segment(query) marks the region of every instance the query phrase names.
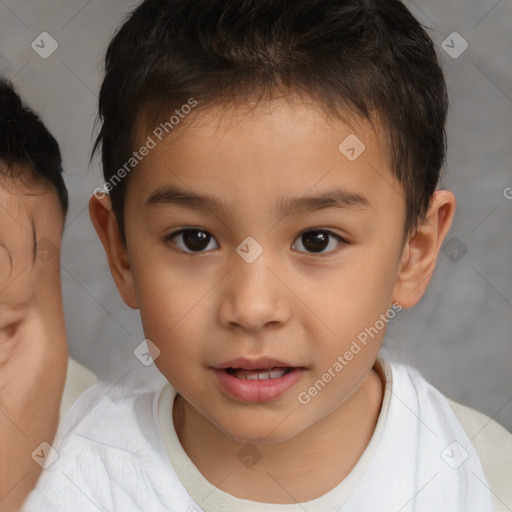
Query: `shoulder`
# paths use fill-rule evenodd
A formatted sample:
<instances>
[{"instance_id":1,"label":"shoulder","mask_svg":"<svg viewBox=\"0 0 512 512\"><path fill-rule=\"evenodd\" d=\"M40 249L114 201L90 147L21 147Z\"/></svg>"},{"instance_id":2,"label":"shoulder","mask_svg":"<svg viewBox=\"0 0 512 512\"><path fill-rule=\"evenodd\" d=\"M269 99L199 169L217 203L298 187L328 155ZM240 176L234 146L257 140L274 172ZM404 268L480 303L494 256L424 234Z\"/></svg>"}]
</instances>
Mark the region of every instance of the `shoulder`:
<instances>
[{"instance_id":1,"label":"shoulder","mask_svg":"<svg viewBox=\"0 0 512 512\"><path fill-rule=\"evenodd\" d=\"M28 498L22 511L61 510L98 510L94 504L100 504L103 509L137 510L136 504L147 500L149 492L162 479L162 473L170 478L170 463L160 455L166 450L156 425L158 398L166 380L161 374L151 371L130 370L113 382L99 381L84 392L74 403L62 421L52 446L52 462L43 471L36 488Z\"/></svg>"},{"instance_id":2,"label":"shoulder","mask_svg":"<svg viewBox=\"0 0 512 512\"><path fill-rule=\"evenodd\" d=\"M493 509L500 512L512 510L512 456L512 434L495 420L476 410L452 400L431 384L413 364L387 360L388 368L392 368L392 381L408 381L413 385L408 388L417 398L420 404L424 404L423 410L434 408L436 415L444 421L449 421L452 416L471 444L480 462L484 476L489 486L493 502Z\"/></svg>"},{"instance_id":3,"label":"shoulder","mask_svg":"<svg viewBox=\"0 0 512 512\"><path fill-rule=\"evenodd\" d=\"M119 446L126 447L134 446L135 442L155 442L154 436L135 435L147 431L154 434L154 425L157 414L157 401L166 380L155 368L131 368L121 375L108 381L100 380L88 388L73 404L59 425L54 442L56 449L70 453L75 449L81 449L84 443L112 448Z\"/></svg>"},{"instance_id":4,"label":"shoulder","mask_svg":"<svg viewBox=\"0 0 512 512\"><path fill-rule=\"evenodd\" d=\"M469 407L456 402L446 397L454 413L478 454L484 472L492 492L495 511L510 511L512 507L512 434L496 421L484 414Z\"/></svg>"},{"instance_id":5,"label":"shoulder","mask_svg":"<svg viewBox=\"0 0 512 512\"><path fill-rule=\"evenodd\" d=\"M90 375L85 376L87 381L80 380L79 385L81 392L67 409L60 422L54 443L58 443L65 440L71 432L76 433L87 430L99 421L115 420L122 410L138 398L144 398L147 402L156 393L159 387L163 386L162 379L158 378L160 374L155 374L156 370L144 372L133 367L122 374L107 380L100 379L96 380L95 375L93 380ZM70 381L76 377L76 371L75 377L71 376L67 380L68 392L72 391L72 386ZM75 371L77 365L72 365L68 371Z\"/></svg>"}]
</instances>

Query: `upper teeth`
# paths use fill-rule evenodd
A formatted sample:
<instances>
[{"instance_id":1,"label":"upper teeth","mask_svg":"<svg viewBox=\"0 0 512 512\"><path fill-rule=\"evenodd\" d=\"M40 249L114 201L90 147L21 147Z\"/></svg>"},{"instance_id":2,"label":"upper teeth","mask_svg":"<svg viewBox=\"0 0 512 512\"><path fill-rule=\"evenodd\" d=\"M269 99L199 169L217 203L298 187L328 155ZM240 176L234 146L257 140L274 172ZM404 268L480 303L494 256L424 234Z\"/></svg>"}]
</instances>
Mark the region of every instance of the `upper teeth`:
<instances>
[{"instance_id":1,"label":"upper teeth","mask_svg":"<svg viewBox=\"0 0 512 512\"><path fill-rule=\"evenodd\" d=\"M240 370L235 373L235 377L242 379L249 380L263 380L270 379L279 378L283 376L287 373L287 369L270 369L266 370Z\"/></svg>"}]
</instances>

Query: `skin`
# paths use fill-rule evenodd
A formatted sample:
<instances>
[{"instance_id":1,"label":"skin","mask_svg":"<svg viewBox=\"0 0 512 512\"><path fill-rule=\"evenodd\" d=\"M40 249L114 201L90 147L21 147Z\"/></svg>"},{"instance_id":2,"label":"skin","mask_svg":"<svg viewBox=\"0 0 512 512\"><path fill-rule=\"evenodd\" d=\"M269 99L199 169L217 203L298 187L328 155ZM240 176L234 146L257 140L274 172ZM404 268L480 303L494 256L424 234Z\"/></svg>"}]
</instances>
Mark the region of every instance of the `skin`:
<instances>
[{"instance_id":1,"label":"skin","mask_svg":"<svg viewBox=\"0 0 512 512\"><path fill-rule=\"evenodd\" d=\"M67 370L68 352L62 301L60 269L60 250L63 225L63 217L57 195L51 187L34 181L26 169L18 168L23 174L23 179L8 180L0 176L0 440L0 511L5 512L18 511L29 492L33 489L42 470L32 457L32 452L43 442L52 443L58 424L60 404ZM34 260L33 224L39 246ZM42 251L46 248L50 251L45 255Z\"/></svg>"},{"instance_id":2,"label":"skin","mask_svg":"<svg viewBox=\"0 0 512 512\"><path fill-rule=\"evenodd\" d=\"M328 121L318 108L295 99L263 101L251 112L236 107L208 108L154 148L129 176L125 204L126 248L122 242L108 196L90 199L90 216L106 252L113 278L127 306L139 309L145 334L161 351L154 362L179 394L174 404L173 419L181 444L197 468L213 484L239 498L268 503L292 503L312 500L331 490L351 471L371 438L382 403L383 383L373 368L385 331L381 330L307 406L298 402L298 394L313 385L365 328L372 326L395 302L410 308L422 297L435 266L437 255L454 216L455 198L449 191L437 191L425 221L404 241L405 193L390 171L381 136L367 124L355 121L353 128L337 120ZM263 403L248 403L234 399L222 390L211 367L238 357L253 358L267 356L306 368L299 382L278 399ZM310 195L338 188L365 196L371 208L352 207L281 216L274 211L278 198ZM171 185L224 200L227 213L197 210L171 204L145 205L146 200L158 187ZM323 228L347 240L342 244L331 236L321 249L311 248L301 235L306 231ZM352 163L338 149L339 143L354 132L367 149ZM175 230L189 227L211 235L199 253L181 235L165 240ZM235 250L248 235L255 239L264 252L249 265ZM245 468L236 455L246 443L254 443L263 455L255 466Z\"/></svg>"}]
</instances>

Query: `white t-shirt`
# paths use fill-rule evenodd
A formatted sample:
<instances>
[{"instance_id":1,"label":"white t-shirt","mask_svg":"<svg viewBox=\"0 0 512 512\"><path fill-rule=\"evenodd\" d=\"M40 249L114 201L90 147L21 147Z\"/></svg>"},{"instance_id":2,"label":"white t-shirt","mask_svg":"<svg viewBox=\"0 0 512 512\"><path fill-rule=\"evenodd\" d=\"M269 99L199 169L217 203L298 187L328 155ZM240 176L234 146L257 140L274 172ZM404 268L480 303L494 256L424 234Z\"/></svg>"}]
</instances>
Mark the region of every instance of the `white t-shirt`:
<instances>
[{"instance_id":1,"label":"white t-shirt","mask_svg":"<svg viewBox=\"0 0 512 512\"><path fill-rule=\"evenodd\" d=\"M163 376L153 367L130 370L116 383L99 382L86 391L74 404L62 422L53 445L59 456L43 473L35 490L31 493L23 508L23 512L80 512L97 511L128 512L137 511L160 512L292 512L348 512L376 510L380 512L492 512L491 493L477 453L444 396L424 379L415 368L378 358L374 368L386 384L382 407L370 442L352 471L332 490L315 500L289 505L263 504L237 498L216 488L202 476L180 445L172 420L172 406L176 393Z\"/></svg>"}]
</instances>

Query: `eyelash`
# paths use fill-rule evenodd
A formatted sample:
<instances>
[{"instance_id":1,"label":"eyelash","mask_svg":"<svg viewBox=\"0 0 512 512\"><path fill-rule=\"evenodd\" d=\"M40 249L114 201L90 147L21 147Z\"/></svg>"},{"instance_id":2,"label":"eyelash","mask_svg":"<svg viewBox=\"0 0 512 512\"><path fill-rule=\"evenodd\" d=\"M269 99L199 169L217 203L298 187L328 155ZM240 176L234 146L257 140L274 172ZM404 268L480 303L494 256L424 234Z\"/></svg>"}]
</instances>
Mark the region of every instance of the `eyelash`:
<instances>
[{"instance_id":1,"label":"eyelash","mask_svg":"<svg viewBox=\"0 0 512 512\"><path fill-rule=\"evenodd\" d=\"M182 228L171 233L165 236L164 240L171 248L173 250L177 252L189 255L203 254L206 251L185 251L177 247L177 245L173 240L175 237L188 231L195 232L200 232L208 234L214 240L216 239L205 230L197 228ZM349 243L339 235L329 230L318 228L316 229L308 229L299 234L296 239L298 239L307 233L314 233L321 232L333 237L342 245L346 245ZM326 253L319 253L303 251L298 252L306 252L306 254L315 255L322 257L328 257L337 253L341 248L339 247Z\"/></svg>"}]
</instances>

